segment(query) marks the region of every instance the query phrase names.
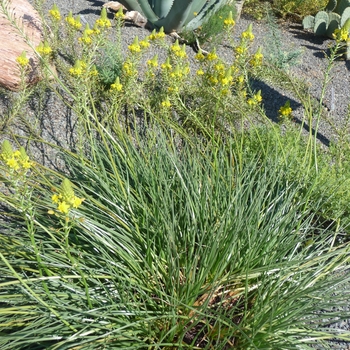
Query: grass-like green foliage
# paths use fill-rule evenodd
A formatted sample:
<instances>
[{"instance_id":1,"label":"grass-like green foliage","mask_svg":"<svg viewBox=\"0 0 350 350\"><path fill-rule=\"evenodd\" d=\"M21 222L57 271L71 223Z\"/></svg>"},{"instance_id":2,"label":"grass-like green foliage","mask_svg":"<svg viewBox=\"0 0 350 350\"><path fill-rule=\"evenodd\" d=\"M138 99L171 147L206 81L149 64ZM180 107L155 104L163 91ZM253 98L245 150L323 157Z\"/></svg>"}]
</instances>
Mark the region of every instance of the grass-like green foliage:
<instances>
[{"instance_id":1,"label":"grass-like green foliage","mask_svg":"<svg viewBox=\"0 0 350 350\"><path fill-rule=\"evenodd\" d=\"M14 219L8 224L7 233L0 236L3 249L0 258L2 312L0 316L1 332L0 344L2 349L67 348L83 347L89 349L104 347L112 349L163 348L211 348L222 349L234 345L236 349L261 348L297 349L318 339L333 338L332 331L322 329L326 313L328 323L332 317L343 317L340 311L332 311L333 307L340 308L346 304L349 296L341 287L349 279L344 276L349 246L335 245L337 233L315 223L315 213L322 205L322 201L315 201L311 208L309 201L312 189L302 193L299 181L289 181L271 145L271 158L260 157L258 153L239 166L235 161L235 143L223 148L184 145L180 151L164 133L158 130L156 134L150 131L136 144L128 138L116 139L108 137L105 144L94 143L95 162L66 155L71 177L77 186L76 193L85 198L83 205L70 213L70 233L60 228L60 216L48 215L50 187L41 192L39 200L35 188L32 194L33 214L29 221L34 227L33 240L20 217L24 214L11 211ZM12 202L16 209L20 204Z\"/></svg>"},{"instance_id":2,"label":"grass-like green foliage","mask_svg":"<svg viewBox=\"0 0 350 350\"><path fill-rule=\"evenodd\" d=\"M43 76L48 77L48 61L57 59L58 75L55 80L45 79L39 89L44 102L47 90L63 100L77 125L76 143L69 147L50 145L59 151L65 167L62 172L33 162L15 142L3 142L0 152L1 199L0 269L0 349L70 349L311 349L313 345L332 349L331 340L350 341L350 332L326 326L349 318L346 308L349 302L349 253L348 234L350 203L347 141L331 153L321 152L313 132L304 138L300 129L287 122L283 131L267 119L260 104L262 95L251 88L249 79L263 69L261 51L250 53L250 44L255 37L250 26L233 49L234 62L223 62L213 49L206 57L200 52L195 58L197 65L194 72L190 70L186 48L176 43L167 45L161 33L153 33L146 39L135 38L126 55L121 58L121 73L108 85L98 69L101 48L108 48L109 19L100 17L96 31L83 35L77 29L80 20L71 16L64 26L67 31L64 42L59 43L58 37L51 38L59 47L61 55L48 55L42 59ZM35 132L34 124L22 138L12 136L12 123L18 120L17 111L28 102L33 91L28 87L16 95L16 110L9 114L5 136L21 145L24 139L46 145L48 141ZM319 106L311 106L304 94L299 93L306 115L305 120L317 130L321 112L323 93ZM166 49L167 59L158 63L158 56L144 60L149 44ZM59 29L61 23L56 11L51 16ZM38 103L36 113L41 116L46 105ZM330 59L330 67L336 56L335 50ZM26 64L20 69L25 79ZM324 73L326 83L331 68ZM73 57L74 64L63 57Z\"/></svg>"}]
</instances>

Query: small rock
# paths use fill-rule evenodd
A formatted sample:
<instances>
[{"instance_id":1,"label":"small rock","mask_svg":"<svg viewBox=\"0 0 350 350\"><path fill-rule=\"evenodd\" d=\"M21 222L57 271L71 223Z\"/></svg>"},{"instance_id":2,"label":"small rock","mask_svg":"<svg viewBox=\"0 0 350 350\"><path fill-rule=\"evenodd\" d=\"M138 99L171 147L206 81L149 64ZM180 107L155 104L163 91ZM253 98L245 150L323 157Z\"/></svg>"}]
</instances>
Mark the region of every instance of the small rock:
<instances>
[{"instance_id":1,"label":"small rock","mask_svg":"<svg viewBox=\"0 0 350 350\"><path fill-rule=\"evenodd\" d=\"M20 68L15 59L21 55L23 51L26 51L26 56L29 60L28 84L32 84L36 82L40 79L38 68L38 58L33 49L39 45L42 40L43 34L42 25L39 14L35 10L26 0L10 0L0 5L0 40L1 44L0 49L0 85L8 89L16 91L20 88Z\"/></svg>"}]
</instances>

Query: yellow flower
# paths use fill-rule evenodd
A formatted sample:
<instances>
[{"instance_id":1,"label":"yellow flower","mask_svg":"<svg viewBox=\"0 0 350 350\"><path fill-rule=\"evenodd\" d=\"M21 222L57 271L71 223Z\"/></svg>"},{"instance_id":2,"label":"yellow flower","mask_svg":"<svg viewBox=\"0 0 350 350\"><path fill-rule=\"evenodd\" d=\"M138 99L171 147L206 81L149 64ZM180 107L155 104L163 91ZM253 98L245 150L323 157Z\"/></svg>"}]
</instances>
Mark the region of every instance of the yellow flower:
<instances>
[{"instance_id":1,"label":"yellow flower","mask_svg":"<svg viewBox=\"0 0 350 350\"><path fill-rule=\"evenodd\" d=\"M168 97L163 101L162 100L161 105L165 108L170 108L171 106L171 102L170 102Z\"/></svg>"},{"instance_id":2,"label":"yellow flower","mask_svg":"<svg viewBox=\"0 0 350 350\"><path fill-rule=\"evenodd\" d=\"M204 54L203 54L201 49L200 48L198 52L195 56L195 58L199 61L203 61L205 58Z\"/></svg>"},{"instance_id":3,"label":"yellow flower","mask_svg":"<svg viewBox=\"0 0 350 350\"><path fill-rule=\"evenodd\" d=\"M292 112L292 108L290 106L290 101L288 100L285 104L284 106L280 107L279 112L278 110L280 117L287 118L291 116Z\"/></svg>"},{"instance_id":4,"label":"yellow flower","mask_svg":"<svg viewBox=\"0 0 350 350\"><path fill-rule=\"evenodd\" d=\"M246 39L250 41L253 41L255 36L254 35L252 32L252 24L249 24L249 25L246 31L242 32L243 33L241 35L242 39Z\"/></svg>"},{"instance_id":5,"label":"yellow flower","mask_svg":"<svg viewBox=\"0 0 350 350\"><path fill-rule=\"evenodd\" d=\"M83 198L79 198L75 196L73 200L72 205L74 208L78 208L82 203L85 199Z\"/></svg>"},{"instance_id":6,"label":"yellow flower","mask_svg":"<svg viewBox=\"0 0 350 350\"><path fill-rule=\"evenodd\" d=\"M224 25L227 27L233 27L235 25L235 21L233 20L232 11L231 12L230 10L229 15L224 21Z\"/></svg>"},{"instance_id":7,"label":"yellow flower","mask_svg":"<svg viewBox=\"0 0 350 350\"><path fill-rule=\"evenodd\" d=\"M170 63L170 59L168 56L165 62L166 63L161 64L161 68L164 70L170 70L172 69L172 65Z\"/></svg>"},{"instance_id":8,"label":"yellow flower","mask_svg":"<svg viewBox=\"0 0 350 350\"><path fill-rule=\"evenodd\" d=\"M124 15L123 9L121 6L118 11L115 15L115 18L120 20L124 19L125 16Z\"/></svg>"},{"instance_id":9,"label":"yellow flower","mask_svg":"<svg viewBox=\"0 0 350 350\"><path fill-rule=\"evenodd\" d=\"M132 44L128 46L129 51L132 53L136 53L141 52L141 48L139 44L139 43L137 35L134 39L133 43Z\"/></svg>"},{"instance_id":10,"label":"yellow flower","mask_svg":"<svg viewBox=\"0 0 350 350\"><path fill-rule=\"evenodd\" d=\"M20 56L16 58L17 63L22 67L24 68L25 67L29 64L29 60L26 56L26 52L24 50Z\"/></svg>"},{"instance_id":11,"label":"yellow flower","mask_svg":"<svg viewBox=\"0 0 350 350\"><path fill-rule=\"evenodd\" d=\"M107 17L107 12L106 8L102 8L102 9L99 20L98 18L95 23L97 27L103 28L107 28L111 27L111 23L109 19Z\"/></svg>"},{"instance_id":12,"label":"yellow flower","mask_svg":"<svg viewBox=\"0 0 350 350\"><path fill-rule=\"evenodd\" d=\"M215 47L212 52L211 50L210 54L209 52L208 55L206 57L208 61L213 61L217 59L218 57L216 53Z\"/></svg>"},{"instance_id":13,"label":"yellow flower","mask_svg":"<svg viewBox=\"0 0 350 350\"><path fill-rule=\"evenodd\" d=\"M70 68L69 71L70 75L74 76L78 76L82 75L84 71L86 66L85 62L81 61L82 60L77 60L75 63L74 67Z\"/></svg>"},{"instance_id":14,"label":"yellow flower","mask_svg":"<svg viewBox=\"0 0 350 350\"><path fill-rule=\"evenodd\" d=\"M122 91L123 86L120 82L120 81L119 77L117 77L114 83L110 85L111 90L114 90L119 92Z\"/></svg>"},{"instance_id":15,"label":"yellow flower","mask_svg":"<svg viewBox=\"0 0 350 350\"><path fill-rule=\"evenodd\" d=\"M247 50L248 49L244 46L241 45L235 48L236 55L237 54L239 56L244 54Z\"/></svg>"},{"instance_id":16,"label":"yellow flower","mask_svg":"<svg viewBox=\"0 0 350 350\"><path fill-rule=\"evenodd\" d=\"M259 90L253 97L256 102L259 103L262 101L261 90Z\"/></svg>"},{"instance_id":17,"label":"yellow flower","mask_svg":"<svg viewBox=\"0 0 350 350\"><path fill-rule=\"evenodd\" d=\"M50 11L49 9L49 15L56 21L60 21L61 17L60 11L59 10L56 4L55 3Z\"/></svg>"},{"instance_id":18,"label":"yellow flower","mask_svg":"<svg viewBox=\"0 0 350 350\"><path fill-rule=\"evenodd\" d=\"M61 198L62 198L62 195L60 194L53 194L51 198L53 203L57 204L59 203Z\"/></svg>"},{"instance_id":19,"label":"yellow flower","mask_svg":"<svg viewBox=\"0 0 350 350\"><path fill-rule=\"evenodd\" d=\"M77 30L81 28L82 27L82 23L80 21L80 16L78 16L75 18L74 18L71 10L68 15L65 19L68 25Z\"/></svg>"},{"instance_id":20,"label":"yellow flower","mask_svg":"<svg viewBox=\"0 0 350 350\"><path fill-rule=\"evenodd\" d=\"M151 67L156 68L158 65L158 55L155 55L152 59L147 61L147 65Z\"/></svg>"},{"instance_id":21,"label":"yellow flower","mask_svg":"<svg viewBox=\"0 0 350 350\"><path fill-rule=\"evenodd\" d=\"M147 36L146 38L139 42L140 47L143 49L145 49L149 47L150 46L149 39Z\"/></svg>"},{"instance_id":22,"label":"yellow flower","mask_svg":"<svg viewBox=\"0 0 350 350\"><path fill-rule=\"evenodd\" d=\"M52 49L49 45L47 41L43 42L45 43L40 43L36 50L40 55L44 56L48 56L52 53Z\"/></svg>"},{"instance_id":23,"label":"yellow flower","mask_svg":"<svg viewBox=\"0 0 350 350\"><path fill-rule=\"evenodd\" d=\"M14 158L16 157L11 157L13 158L9 158L6 162L7 166L12 169L17 170L21 167L20 166L18 163L17 159Z\"/></svg>"},{"instance_id":24,"label":"yellow flower","mask_svg":"<svg viewBox=\"0 0 350 350\"><path fill-rule=\"evenodd\" d=\"M200 70L197 70L196 74L200 76L205 74L203 70L202 69L198 69Z\"/></svg>"},{"instance_id":25,"label":"yellow flower","mask_svg":"<svg viewBox=\"0 0 350 350\"><path fill-rule=\"evenodd\" d=\"M334 33L332 35L334 39L338 42L344 41L348 41L347 40L349 36L349 31L344 28L340 28L342 29L335 29Z\"/></svg>"},{"instance_id":26,"label":"yellow flower","mask_svg":"<svg viewBox=\"0 0 350 350\"><path fill-rule=\"evenodd\" d=\"M64 201L60 202L59 203L57 209L62 213L67 214L69 212L70 206L69 204L68 204Z\"/></svg>"},{"instance_id":27,"label":"yellow flower","mask_svg":"<svg viewBox=\"0 0 350 350\"><path fill-rule=\"evenodd\" d=\"M155 28L149 36L149 39L153 41L159 39L163 39L165 36L164 29L162 26L157 34Z\"/></svg>"},{"instance_id":28,"label":"yellow flower","mask_svg":"<svg viewBox=\"0 0 350 350\"><path fill-rule=\"evenodd\" d=\"M181 58L185 58L187 57L186 50L186 46L185 43L179 51L177 50L174 52L177 57Z\"/></svg>"},{"instance_id":29,"label":"yellow flower","mask_svg":"<svg viewBox=\"0 0 350 350\"><path fill-rule=\"evenodd\" d=\"M197 12L193 12L193 15L196 16L199 14Z\"/></svg>"},{"instance_id":30,"label":"yellow flower","mask_svg":"<svg viewBox=\"0 0 350 350\"><path fill-rule=\"evenodd\" d=\"M170 50L174 53L178 53L177 52L181 51L181 47L180 47L178 39L177 38L175 42L172 46L171 44Z\"/></svg>"},{"instance_id":31,"label":"yellow flower","mask_svg":"<svg viewBox=\"0 0 350 350\"><path fill-rule=\"evenodd\" d=\"M259 47L256 53L255 53L250 61L250 64L253 66L260 66L262 64L263 58L263 54L261 52L261 47Z\"/></svg>"}]
</instances>

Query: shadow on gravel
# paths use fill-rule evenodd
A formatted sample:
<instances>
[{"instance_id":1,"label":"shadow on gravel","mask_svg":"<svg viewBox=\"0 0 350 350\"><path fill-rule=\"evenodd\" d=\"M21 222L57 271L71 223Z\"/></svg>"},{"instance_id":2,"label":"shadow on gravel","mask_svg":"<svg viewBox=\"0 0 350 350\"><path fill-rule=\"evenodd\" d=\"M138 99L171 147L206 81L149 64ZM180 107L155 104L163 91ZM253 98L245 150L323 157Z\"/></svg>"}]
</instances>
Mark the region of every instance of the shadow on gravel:
<instances>
[{"instance_id":1,"label":"shadow on gravel","mask_svg":"<svg viewBox=\"0 0 350 350\"><path fill-rule=\"evenodd\" d=\"M278 123L279 121L278 111L281 106L283 106L289 99L292 110L296 110L303 107L301 103L287 96L282 94L278 91L264 82L259 80L252 80L251 82L253 90L261 90L263 98L264 109L267 117L273 122ZM326 136L319 132L318 132L316 136L319 141L324 145L328 147L330 146L330 140ZM306 132L310 133L310 126L298 118L294 118L294 123L301 125L303 124L303 128ZM315 135L315 131L316 130L312 129L312 134Z\"/></svg>"}]
</instances>

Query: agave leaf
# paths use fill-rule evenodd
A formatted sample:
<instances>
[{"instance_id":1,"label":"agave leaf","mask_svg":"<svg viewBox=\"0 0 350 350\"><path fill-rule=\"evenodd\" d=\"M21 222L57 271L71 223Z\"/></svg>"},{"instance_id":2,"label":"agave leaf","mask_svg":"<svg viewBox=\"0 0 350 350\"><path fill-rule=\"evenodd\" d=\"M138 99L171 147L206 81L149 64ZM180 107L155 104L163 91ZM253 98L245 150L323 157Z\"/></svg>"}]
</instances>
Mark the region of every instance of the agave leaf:
<instances>
[{"instance_id":1,"label":"agave leaf","mask_svg":"<svg viewBox=\"0 0 350 350\"><path fill-rule=\"evenodd\" d=\"M159 18L152 8L148 0L138 0L139 5L141 8L144 15L149 21L153 23L156 22ZM167 2L169 1L171 2L173 0L159 0Z\"/></svg>"},{"instance_id":2,"label":"agave leaf","mask_svg":"<svg viewBox=\"0 0 350 350\"><path fill-rule=\"evenodd\" d=\"M140 6L137 0L118 0L118 2L125 6L128 10L131 10L136 11L144 15Z\"/></svg>"},{"instance_id":3,"label":"agave leaf","mask_svg":"<svg viewBox=\"0 0 350 350\"><path fill-rule=\"evenodd\" d=\"M152 4L153 4L152 8L153 8L156 15L160 18L165 17L169 12L176 1L177 0L152 0Z\"/></svg>"},{"instance_id":4,"label":"agave leaf","mask_svg":"<svg viewBox=\"0 0 350 350\"><path fill-rule=\"evenodd\" d=\"M197 28L208 18L214 13L222 6L226 4L229 1L225 0L209 0L211 1L207 1L199 13L196 17L192 17L191 20L186 23L186 30L193 30Z\"/></svg>"},{"instance_id":5,"label":"agave leaf","mask_svg":"<svg viewBox=\"0 0 350 350\"><path fill-rule=\"evenodd\" d=\"M175 1L167 16L159 19L158 21L153 22L155 26L159 27L164 27L165 32L179 31L185 25L186 21L192 10L192 4L193 0L179 0Z\"/></svg>"}]
</instances>

